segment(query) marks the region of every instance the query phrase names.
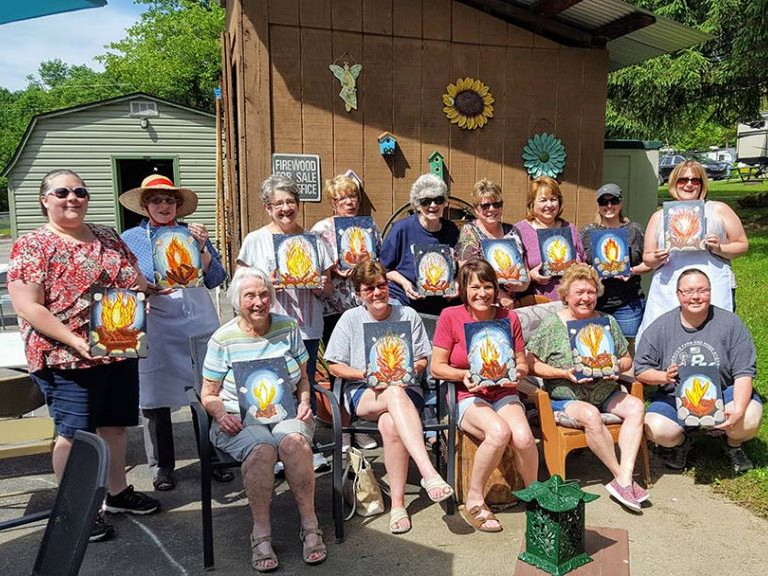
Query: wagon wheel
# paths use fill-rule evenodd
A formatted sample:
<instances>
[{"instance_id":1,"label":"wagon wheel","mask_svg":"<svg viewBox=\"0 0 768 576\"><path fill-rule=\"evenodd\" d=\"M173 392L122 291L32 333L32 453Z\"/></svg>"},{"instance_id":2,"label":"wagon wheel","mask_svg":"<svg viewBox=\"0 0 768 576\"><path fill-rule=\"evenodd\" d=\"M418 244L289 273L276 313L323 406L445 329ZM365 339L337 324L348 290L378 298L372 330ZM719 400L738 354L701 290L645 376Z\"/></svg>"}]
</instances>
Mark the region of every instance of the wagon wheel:
<instances>
[{"instance_id":1,"label":"wagon wheel","mask_svg":"<svg viewBox=\"0 0 768 576\"><path fill-rule=\"evenodd\" d=\"M474 210L474 206L470 203L458 197L449 197L446 206L446 210L450 220L460 226L467 221L475 219ZM398 208L386 223L382 231L382 238L386 237L393 223L401 217L415 213L409 201Z\"/></svg>"}]
</instances>

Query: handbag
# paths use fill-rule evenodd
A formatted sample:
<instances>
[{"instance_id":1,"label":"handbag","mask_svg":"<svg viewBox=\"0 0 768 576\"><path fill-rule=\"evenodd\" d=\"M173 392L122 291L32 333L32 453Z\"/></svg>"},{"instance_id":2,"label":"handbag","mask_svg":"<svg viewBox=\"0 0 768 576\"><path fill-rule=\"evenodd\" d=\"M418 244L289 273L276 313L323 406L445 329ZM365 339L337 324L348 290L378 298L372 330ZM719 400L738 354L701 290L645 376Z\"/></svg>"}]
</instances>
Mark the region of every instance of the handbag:
<instances>
[{"instance_id":1,"label":"handbag","mask_svg":"<svg viewBox=\"0 0 768 576\"><path fill-rule=\"evenodd\" d=\"M347 464L343 477L342 489L345 499L352 509L345 520L351 519L355 513L364 517L374 516L385 512L385 508L381 488L376 478L371 465L359 449L350 446L347 453Z\"/></svg>"}]
</instances>

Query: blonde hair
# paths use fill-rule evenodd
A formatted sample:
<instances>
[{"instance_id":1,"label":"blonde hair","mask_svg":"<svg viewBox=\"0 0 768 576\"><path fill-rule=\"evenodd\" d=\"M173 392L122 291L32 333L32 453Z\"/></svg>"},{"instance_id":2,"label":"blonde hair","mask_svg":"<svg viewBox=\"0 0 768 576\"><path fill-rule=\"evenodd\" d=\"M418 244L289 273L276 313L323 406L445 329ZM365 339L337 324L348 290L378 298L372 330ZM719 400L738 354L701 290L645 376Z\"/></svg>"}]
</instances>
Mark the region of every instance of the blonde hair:
<instances>
[{"instance_id":1,"label":"blonde hair","mask_svg":"<svg viewBox=\"0 0 768 576\"><path fill-rule=\"evenodd\" d=\"M336 176L325 181L323 192L325 196L329 198L333 202L338 201L341 196L347 196L353 194L359 199L360 197L360 190L355 180L345 175L336 175Z\"/></svg>"},{"instance_id":2,"label":"blonde hair","mask_svg":"<svg viewBox=\"0 0 768 576\"><path fill-rule=\"evenodd\" d=\"M669 177L668 189L670 194L674 199L678 199L676 188L679 179L684 171L689 168L693 170L702 181L699 197L699 199L704 200L706 199L708 192L708 180L705 168L698 162L694 160L688 160L677 165L672 171Z\"/></svg>"},{"instance_id":3,"label":"blonde hair","mask_svg":"<svg viewBox=\"0 0 768 576\"><path fill-rule=\"evenodd\" d=\"M527 196L526 213L526 220L533 221L536 217L533 211L533 207L536 199L540 191L544 194L548 191L556 195L559 202L559 210L556 219L560 219L563 209L563 198L562 193L556 180L548 176L540 176L531 181Z\"/></svg>"},{"instance_id":4,"label":"blonde hair","mask_svg":"<svg viewBox=\"0 0 768 576\"><path fill-rule=\"evenodd\" d=\"M564 273L557 288L557 294L561 301L565 304L567 295L573 282L581 280L592 282L596 289L598 297L602 296L604 292L604 288L597 272L592 266L584 263L575 263L568 268Z\"/></svg>"},{"instance_id":5,"label":"blonde hair","mask_svg":"<svg viewBox=\"0 0 768 576\"><path fill-rule=\"evenodd\" d=\"M483 178L477 182L474 186L472 193L473 204L477 206L481 203L484 197L490 197L492 202L503 200L501 186L485 178Z\"/></svg>"}]
</instances>

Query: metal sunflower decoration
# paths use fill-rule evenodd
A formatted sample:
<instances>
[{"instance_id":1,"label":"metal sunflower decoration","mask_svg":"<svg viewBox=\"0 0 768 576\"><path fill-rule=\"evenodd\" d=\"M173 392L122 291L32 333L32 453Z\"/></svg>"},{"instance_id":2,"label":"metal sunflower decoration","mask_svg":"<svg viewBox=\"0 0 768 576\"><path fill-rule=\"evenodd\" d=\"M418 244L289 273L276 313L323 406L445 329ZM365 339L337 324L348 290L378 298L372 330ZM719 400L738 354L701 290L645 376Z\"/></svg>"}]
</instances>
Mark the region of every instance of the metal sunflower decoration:
<instances>
[{"instance_id":1,"label":"metal sunflower decoration","mask_svg":"<svg viewBox=\"0 0 768 576\"><path fill-rule=\"evenodd\" d=\"M493 105L494 99L488 86L479 80L467 77L459 80L454 84L450 84L446 87L447 93L443 94L444 112L449 120L463 129L472 130L483 127L493 115Z\"/></svg>"},{"instance_id":2,"label":"metal sunflower decoration","mask_svg":"<svg viewBox=\"0 0 768 576\"><path fill-rule=\"evenodd\" d=\"M531 178L536 178L540 176L547 176L555 178L563 171L566 158L565 148L560 140L554 136L547 133L535 134L527 143L524 148L522 156L526 170Z\"/></svg>"}]
</instances>

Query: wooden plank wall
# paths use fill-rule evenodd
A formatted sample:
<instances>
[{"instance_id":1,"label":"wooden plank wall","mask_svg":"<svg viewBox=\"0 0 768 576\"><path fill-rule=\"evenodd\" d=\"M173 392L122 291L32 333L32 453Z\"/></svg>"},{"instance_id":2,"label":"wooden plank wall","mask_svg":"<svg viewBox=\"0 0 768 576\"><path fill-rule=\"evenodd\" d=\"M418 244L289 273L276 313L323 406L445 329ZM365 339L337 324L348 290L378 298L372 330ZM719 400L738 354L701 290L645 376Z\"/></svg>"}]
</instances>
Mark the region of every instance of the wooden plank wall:
<instances>
[{"instance_id":1,"label":"wooden plank wall","mask_svg":"<svg viewBox=\"0 0 768 576\"><path fill-rule=\"evenodd\" d=\"M241 88L239 168L240 195L244 197L242 235L264 223L265 215L258 199L258 185L268 174L272 152L320 154L323 180L352 168L364 179L366 193L362 213L371 213L380 226L407 200L411 183L428 169L427 156L438 150L446 159L452 195L468 200L474 183L484 176L501 184L505 197L505 220L515 222L524 215L528 179L521 162L522 147L533 134L546 131L561 137L568 155L562 184L566 218L582 225L593 216L594 191L601 183L607 64L607 51L566 48L452 0L257 0L227 3L230 34L242 34L242 40L233 39L237 85ZM494 118L483 128L469 132L449 123L442 110L442 96L447 84L467 75L485 81L494 96ZM364 65L357 83L358 109L347 113L339 96L340 85L327 66L348 54L350 62ZM397 156L388 159L379 155L377 137L383 130L392 132L398 140ZM308 227L331 212L325 200L322 204L304 203L303 223Z\"/></svg>"}]
</instances>

